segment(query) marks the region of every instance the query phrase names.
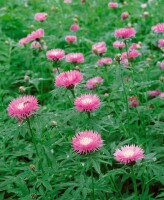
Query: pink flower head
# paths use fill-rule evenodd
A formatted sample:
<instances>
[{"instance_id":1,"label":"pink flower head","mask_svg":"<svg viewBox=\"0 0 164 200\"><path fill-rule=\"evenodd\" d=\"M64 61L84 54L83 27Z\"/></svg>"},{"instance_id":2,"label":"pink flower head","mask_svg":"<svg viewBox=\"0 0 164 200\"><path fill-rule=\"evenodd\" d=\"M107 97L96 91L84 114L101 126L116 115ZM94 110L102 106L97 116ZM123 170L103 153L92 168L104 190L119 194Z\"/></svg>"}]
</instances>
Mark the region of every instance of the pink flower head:
<instances>
[{"instance_id":1,"label":"pink flower head","mask_svg":"<svg viewBox=\"0 0 164 200\"><path fill-rule=\"evenodd\" d=\"M132 43L132 44L129 48L130 51L132 51L138 48L140 48L140 44L136 43Z\"/></svg>"},{"instance_id":2,"label":"pink flower head","mask_svg":"<svg viewBox=\"0 0 164 200\"><path fill-rule=\"evenodd\" d=\"M19 40L19 45L22 46L23 46L29 42L28 38L26 37Z\"/></svg>"},{"instance_id":3,"label":"pink flower head","mask_svg":"<svg viewBox=\"0 0 164 200\"><path fill-rule=\"evenodd\" d=\"M94 44L92 47L92 52L98 55L101 55L107 51L106 44L105 42L101 42Z\"/></svg>"},{"instance_id":4,"label":"pink flower head","mask_svg":"<svg viewBox=\"0 0 164 200\"><path fill-rule=\"evenodd\" d=\"M113 47L116 48L117 48L121 49L125 47L125 43L124 42L116 41L113 43Z\"/></svg>"},{"instance_id":5,"label":"pink flower head","mask_svg":"<svg viewBox=\"0 0 164 200\"><path fill-rule=\"evenodd\" d=\"M160 98L164 98L164 92L161 92L159 96Z\"/></svg>"},{"instance_id":6,"label":"pink flower head","mask_svg":"<svg viewBox=\"0 0 164 200\"><path fill-rule=\"evenodd\" d=\"M38 40L42 37L44 37L44 29L41 28L37 30L32 32L32 33L27 36L28 40L30 41L34 40Z\"/></svg>"},{"instance_id":7,"label":"pink flower head","mask_svg":"<svg viewBox=\"0 0 164 200\"><path fill-rule=\"evenodd\" d=\"M72 3L72 0L64 0L64 3Z\"/></svg>"},{"instance_id":8,"label":"pink flower head","mask_svg":"<svg viewBox=\"0 0 164 200\"><path fill-rule=\"evenodd\" d=\"M135 107L139 106L139 103L137 97L133 96L134 97L130 97L128 98L129 106L130 107Z\"/></svg>"},{"instance_id":9,"label":"pink flower head","mask_svg":"<svg viewBox=\"0 0 164 200\"><path fill-rule=\"evenodd\" d=\"M140 56L140 53L136 50L135 50L128 52L128 56L127 53L127 52L122 53L122 59L127 59L127 58L132 61L134 58Z\"/></svg>"},{"instance_id":10,"label":"pink flower head","mask_svg":"<svg viewBox=\"0 0 164 200\"><path fill-rule=\"evenodd\" d=\"M66 36L65 39L68 43L72 43L76 41L77 40L76 36Z\"/></svg>"},{"instance_id":11,"label":"pink flower head","mask_svg":"<svg viewBox=\"0 0 164 200\"><path fill-rule=\"evenodd\" d=\"M40 43L36 41L33 41L31 44L31 48L42 49L42 47Z\"/></svg>"},{"instance_id":12,"label":"pink flower head","mask_svg":"<svg viewBox=\"0 0 164 200\"><path fill-rule=\"evenodd\" d=\"M89 112L93 111L98 109L100 105L100 100L98 96L97 95L87 94L83 94L85 95L81 95L81 96L76 98L74 102L75 107L77 111L82 112L82 111Z\"/></svg>"},{"instance_id":13,"label":"pink flower head","mask_svg":"<svg viewBox=\"0 0 164 200\"><path fill-rule=\"evenodd\" d=\"M157 25L152 27L152 30L157 33L163 33L164 35L164 23L161 23L157 24Z\"/></svg>"},{"instance_id":14,"label":"pink flower head","mask_svg":"<svg viewBox=\"0 0 164 200\"><path fill-rule=\"evenodd\" d=\"M102 59L98 60L98 65L100 66L104 66L108 65L112 63L112 58L103 57L105 58L100 58Z\"/></svg>"},{"instance_id":15,"label":"pink flower head","mask_svg":"<svg viewBox=\"0 0 164 200\"><path fill-rule=\"evenodd\" d=\"M82 53L70 53L66 55L66 62L77 63L83 63L84 61L84 57Z\"/></svg>"},{"instance_id":16,"label":"pink flower head","mask_svg":"<svg viewBox=\"0 0 164 200\"><path fill-rule=\"evenodd\" d=\"M34 19L35 17L35 20L42 22L46 19L47 15L47 13L43 13L45 12L41 13L36 13Z\"/></svg>"},{"instance_id":17,"label":"pink flower head","mask_svg":"<svg viewBox=\"0 0 164 200\"><path fill-rule=\"evenodd\" d=\"M99 84L103 83L103 79L101 77L97 76L98 77L95 77L91 79L88 80L86 84L86 87L89 89L95 89L97 86L97 84L101 83Z\"/></svg>"},{"instance_id":18,"label":"pink flower head","mask_svg":"<svg viewBox=\"0 0 164 200\"><path fill-rule=\"evenodd\" d=\"M128 18L129 17L129 13L127 12L123 12L121 15L121 20L124 20Z\"/></svg>"},{"instance_id":19,"label":"pink flower head","mask_svg":"<svg viewBox=\"0 0 164 200\"><path fill-rule=\"evenodd\" d=\"M149 94L150 97L154 97L159 95L160 94L160 90L153 90L155 91L150 91Z\"/></svg>"},{"instance_id":20,"label":"pink flower head","mask_svg":"<svg viewBox=\"0 0 164 200\"><path fill-rule=\"evenodd\" d=\"M76 134L74 138L72 138L72 143L73 147L76 152L81 154L85 153L89 153L89 152L98 150L103 144L103 140L101 139L101 135L96 132L95 132L91 130L85 130L87 131L80 132Z\"/></svg>"},{"instance_id":21,"label":"pink flower head","mask_svg":"<svg viewBox=\"0 0 164 200\"><path fill-rule=\"evenodd\" d=\"M58 61L64 58L65 57L65 53L64 50L60 49L54 49L47 51L46 55L49 60Z\"/></svg>"},{"instance_id":22,"label":"pink flower head","mask_svg":"<svg viewBox=\"0 0 164 200\"><path fill-rule=\"evenodd\" d=\"M125 67L128 67L129 63L128 65L128 59L121 59L120 64L121 64Z\"/></svg>"},{"instance_id":23,"label":"pink flower head","mask_svg":"<svg viewBox=\"0 0 164 200\"><path fill-rule=\"evenodd\" d=\"M136 33L134 28L119 28L121 29L117 29L115 32L115 37L118 38L126 39L129 38L134 37Z\"/></svg>"},{"instance_id":24,"label":"pink flower head","mask_svg":"<svg viewBox=\"0 0 164 200\"><path fill-rule=\"evenodd\" d=\"M34 96L30 96L26 95L27 96L20 97L16 99L12 100L8 107L8 114L12 117L18 118L21 119L25 119L31 115L35 113L36 109L37 111L39 107L38 106L38 101Z\"/></svg>"},{"instance_id":25,"label":"pink flower head","mask_svg":"<svg viewBox=\"0 0 164 200\"><path fill-rule=\"evenodd\" d=\"M164 61L162 61L160 65L161 68L164 69Z\"/></svg>"},{"instance_id":26,"label":"pink flower head","mask_svg":"<svg viewBox=\"0 0 164 200\"><path fill-rule=\"evenodd\" d=\"M116 149L115 154L114 152L115 159L116 161L126 164L133 162L137 162L136 161L141 159L144 158L144 153L143 148L142 150L139 146L131 145L126 145L122 147L120 148L122 149Z\"/></svg>"},{"instance_id":27,"label":"pink flower head","mask_svg":"<svg viewBox=\"0 0 164 200\"><path fill-rule=\"evenodd\" d=\"M158 47L160 48L164 48L164 39L159 39L158 42Z\"/></svg>"},{"instance_id":28,"label":"pink flower head","mask_svg":"<svg viewBox=\"0 0 164 200\"><path fill-rule=\"evenodd\" d=\"M71 31L76 32L79 28L80 27L76 24L72 24L70 28Z\"/></svg>"},{"instance_id":29,"label":"pink flower head","mask_svg":"<svg viewBox=\"0 0 164 200\"><path fill-rule=\"evenodd\" d=\"M109 2L111 3L108 3L108 7L114 8L118 8L118 3L113 2Z\"/></svg>"},{"instance_id":30,"label":"pink flower head","mask_svg":"<svg viewBox=\"0 0 164 200\"><path fill-rule=\"evenodd\" d=\"M74 88L74 86L81 82L83 79L83 77L82 73L76 70L70 70L72 71L64 72L60 74L56 77L55 84L57 87L61 87L62 86L68 89Z\"/></svg>"}]
</instances>

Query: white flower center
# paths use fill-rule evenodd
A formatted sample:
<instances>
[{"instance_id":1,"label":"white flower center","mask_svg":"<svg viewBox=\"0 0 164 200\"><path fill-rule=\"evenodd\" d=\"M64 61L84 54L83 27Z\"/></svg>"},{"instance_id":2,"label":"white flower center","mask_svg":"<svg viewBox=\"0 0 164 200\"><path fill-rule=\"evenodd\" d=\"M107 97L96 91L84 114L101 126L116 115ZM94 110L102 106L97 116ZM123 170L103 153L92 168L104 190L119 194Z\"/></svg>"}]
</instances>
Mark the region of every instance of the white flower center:
<instances>
[{"instance_id":1,"label":"white flower center","mask_svg":"<svg viewBox=\"0 0 164 200\"><path fill-rule=\"evenodd\" d=\"M92 99L88 98L86 98L82 100L82 103L85 105L91 103L92 103Z\"/></svg>"},{"instance_id":2,"label":"white flower center","mask_svg":"<svg viewBox=\"0 0 164 200\"><path fill-rule=\"evenodd\" d=\"M128 150L124 152L123 151L123 155L127 158L130 157L134 155L134 151L132 150Z\"/></svg>"},{"instance_id":3,"label":"white flower center","mask_svg":"<svg viewBox=\"0 0 164 200\"><path fill-rule=\"evenodd\" d=\"M85 137L81 139L80 142L82 145L86 145L90 144L93 140L91 138Z\"/></svg>"},{"instance_id":4,"label":"white flower center","mask_svg":"<svg viewBox=\"0 0 164 200\"><path fill-rule=\"evenodd\" d=\"M29 103L31 102L28 101L24 101L26 102L19 103L17 107L17 108L21 110Z\"/></svg>"}]
</instances>

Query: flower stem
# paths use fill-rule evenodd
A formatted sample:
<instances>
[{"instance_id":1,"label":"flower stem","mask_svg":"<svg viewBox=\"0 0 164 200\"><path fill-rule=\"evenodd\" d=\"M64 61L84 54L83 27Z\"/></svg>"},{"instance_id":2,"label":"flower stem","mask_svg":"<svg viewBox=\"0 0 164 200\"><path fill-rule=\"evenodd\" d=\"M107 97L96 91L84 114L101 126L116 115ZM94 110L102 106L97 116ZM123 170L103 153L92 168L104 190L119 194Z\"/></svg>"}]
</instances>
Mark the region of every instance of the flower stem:
<instances>
[{"instance_id":1,"label":"flower stem","mask_svg":"<svg viewBox=\"0 0 164 200\"><path fill-rule=\"evenodd\" d=\"M75 98L75 94L74 89L70 89L70 90L72 94L73 98Z\"/></svg>"},{"instance_id":2,"label":"flower stem","mask_svg":"<svg viewBox=\"0 0 164 200\"><path fill-rule=\"evenodd\" d=\"M91 117L91 116L90 112L87 112L89 120Z\"/></svg>"},{"instance_id":3,"label":"flower stem","mask_svg":"<svg viewBox=\"0 0 164 200\"><path fill-rule=\"evenodd\" d=\"M134 172L134 169L132 165L131 170L131 176L133 184L135 195L135 200L138 200L138 193L136 180Z\"/></svg>"},{"instance_id":4,"label":"flower stem","mask_svg":"<svg viewBox=\"0 0 164 200\"><path fill-rule=\"evenodd\" d=\"M92 167L91 171L92 185L92 199L95 200L95 196L94 185L94 180L93 173L93 169Z\"/></svg>"},{"instance_id":5,"label":"flower stem","mask_svg":"<svg viewBox=\"0 0 164 200\"><path fill-rule=\"evenodd\" d=\"M36 142L34 133L33 132L31 127L30 120L31 119L27 118L27 122L29 129L31 135L32 141L33 142L36 153L36 154L39 159L39 152L38 151Z\"/></svg>"}]
</instances>

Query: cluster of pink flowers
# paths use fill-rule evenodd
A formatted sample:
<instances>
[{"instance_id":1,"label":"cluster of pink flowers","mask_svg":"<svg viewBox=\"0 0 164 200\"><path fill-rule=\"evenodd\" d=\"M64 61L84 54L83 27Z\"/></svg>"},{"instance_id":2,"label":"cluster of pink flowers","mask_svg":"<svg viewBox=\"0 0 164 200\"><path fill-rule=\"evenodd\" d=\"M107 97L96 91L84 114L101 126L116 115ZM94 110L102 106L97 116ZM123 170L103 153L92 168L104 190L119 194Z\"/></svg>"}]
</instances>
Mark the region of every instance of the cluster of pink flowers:
<instances>
[{"instance_id":1,"label":"cluster of pink flowers","mask_svg":"<svg viewBox=\"0 0 164 200\"><path fill-rule=\"evenodd\" d=\"M72 70L70 71L64 72L60 74L56 77L55 84L57 87L61 87L62 86L68 89L72 89L73 88L79 83L83 80L83 76L82 73L76 70Z\"/></svg>"},{"instance_id":2,"label":"cluster of pink flowers","mask_svg":"<svg viewBox=\"0 0 164 200\"><path fill-rule=\"evenodd\" d=\"M108 5L108 7L114 8L118 8L118 3L113 2L109 2Z\"/></svg>"},{"instance_id":3,"label":"cluster of pink flowers","mask_svg":"<svg viewBox=\"0 0 164 200\"><path fill-rule=\"evenodd\" d=\"M82 53L70 53L66 55L66 62L77 63L83 63L84 61L84 57Z\"/></svg>"},{"instance_id":4,"label":"cluster of pink flowers","mask_svg":"<svg viewBox=\"0 0 164 200\"><path fill-rule=\"evenodd\" d=\"M136 43L132 43L130 47L129 48L130 51L132 51L141 47L140 44Z\"/></svg>"},{"instance_id":5,"label":"cluster of pink flowers","mask_svg":"<svg viewBox=\"0 0 164 200\"><path fill-rule=\"evenodd\" d=\"M164 69L164 61L162 61L160 65L161 69Z\"/></svg>"},{"instance_id":6,"label":"cluster of pink flowers","mask_svg":"<svg viewBox=\"0 0 164 200\"><path fill-rule=\"evenodd\" d=\"M8 114L12 117L24 120L25 119L31 115L35 113L36 109L37 111L39 107L38 106L38 101L34 96L30 96L26 95L27 96L20 97L16 99L12 100L8 107Z\"/></svg>"},{"instance_id":7,"label":"cluster of pink flowers","mask_svg":"<svg viewBox=\"0 0 164 200\"><path fill-rule=\"evenodd\" d=\"M164 23L161 23L157 24L157 25L152 27L152 30L157 33L163 33L164 35Z\"/></svg>"},{"instance_id":8,"label":"cluster of pink flowers","mask_svg":"<svg viewBox=\"0 0 164 200\"><path fill-rule=\"evenodd\" d=\"M130 97L128 98L129 106L130 107L135 107L139 106L139 103L137 97L133 96L134 97Z\"/></svg>"},{"instance_id":9,"label":"cluster of pink flowers","mask_svg":"<svg viewBox=\"0 0 164 200\"><path fill-rule=\"evenodd\" d=\"M104 57L105 58L100 58L102 59L98 60L98 62L97 62L99 66L106 66L112 63L112 58Z\"/></svg>"},{"instance_id":10,"label":"cluster of pink flowers","mask_svg":"<svg viewBox=\"0 0 164 200\"><path fill-rule=\"evenodd\" d=\"M134 162L136 162L136 161L141 159L144 158L144 153L143 148L142 150L139 146L131 145L127 145L122 147L120 148L122 149L116 149L115 154L114 152L115 159L116 161L126 164Z\"/></svg>"},{"instance_id":11,"label":"cluster of pink flowers","mask_svg":"<svg viewBox=\"0 0 164 200\"><path fill-rule=\"evenodd\" d=\"M127 12L123 12L121 15L121 20L124 20L128 18L129 17L129 13Z\"/></svg>"},{"instance_id":12,"label":"cluster of pink flowers","mask_svg":"<svg viewBox=\"0 0 164 200\"><path fill-rule=\"evenodd\" d=\"M72 145L74 149L76 152L81 154L84 153L89 153L89 152L98 150L103 144L103 140L101 139L101 135L96 132L95 132L91 130L85 130L87 131L80 132L75 135L76 136L72 138Z\"/></svg>"},{"instance_id":13,"label":"cluster of pink flowers","mask_svg":"<svg viewBox=\"0 0 164 200\"><path fill-rule=\"evenodd\" d=\"M133 51L128 52L128 55L127 52L123 52L122 55L122 60L127 59L127 58L132 61L134 58L140 56L140 54L137 50L133 50Z\"/></svg>"},{"instance_id":14,"label":"cluster of pink flowers","mask_svg":"<svg viewBox=\"0 0 164 200\"><path fill-rule=\"evenodd\" d=\"M86 84L86 88L91 89L95 89L99 83L100 84L103 83L103 79L101 77L97 76L98 77L95 77L91 79L88 80Z\"/></svg>"},{"instance_id":15,"label":"cluster of pink flowers","mask_svg":"<svg viewBox=\"0 0 164 200\"><path fill-rule=\"evenodd\" d=\"M40 40L41 37L44 37L44 30L41 28L37 30L32 32L33 33L26 35L28 36L19 40L19 45L22 46L30 42L31 41L36 40Z\"/></svg>"},{"instance_id":16,"label":"cluster of pink flowers","mask_svg":"<svg viewBox=\"0 0 164 200\"><path fill-rule=\"evenodd\" d=\"M67 42L71 44L72 43L76 41L77 40L76 36L66 36L65 39Z\"/></svg>"},{"instance_id":17,"label":"cluster of pink flowers","mask_svg":"<svg viewBox=\"0 0 164 200\"><path fill-rule=\"evenodd\" d=\"M73 24L70 26L70 30L74 32L78 31L79 29L79 25L75 24Z\"/></svg>"},{"instance_id":18,"label":"cluster of pink flowers","mask_svg":"<svg viewBox=\"0 0 164 200\"><path fill-rule=\"evenodd\" d=\"M107 51L106 44L105 42L101 42L94 44L92 47L92 52L96 54L97 55L101 55Z\"/></svg>"},{"instance_id":19,"label":"cluster of pink flowers","mask_svg":"<svg viewBox=\"0 0 164 200\"><path fill-rule=\"evenodd\" d=\"M159 39L158 42L158 47L160 48L164 48L164 39Z\"/></svg>"},{"instance_id":20,"label":"cluster of pink flowers","mask_svg":"<svg viewBox=\"0 0 164 200\"><path fill-rule=\"evenodd\" d=\"M121 28L116 30L115 33L115 37L118 38L127 39L133 37L135 37L136 31L135 33L135 29L130 27L131 28Z\"/></svg>"},{"instance_id":21,"label":"cluster of pink flowers","mask_svg":"<svg viewBox=\"0 0 164 200\"><path fill-rule=\"evenodd\" d=\"M160 90L153 90L155 91L150 91L149 94L150 97L154 97L158 96L161 92Z\"/></svg>"},{"instance_id":22,"label":"cluster of pink flowers","mask_svg":"<svg viewBox=\"0 0 164 200\"><path fill-rule=\"evenodd\" d=\"M41 13L36 13L34 17L35 19L36 20L42 22L46 19L47 15L47 13L43 13L45 12Z\"/></svg>"},{"instance_id":23,"label":"cluster of pink flowers","mask_svg":"<svg viewBox=\"0 0 164 200\"><path fill-rule=\"evenodd\" d=\"M58 61L64 58L65 57L65 53L64 50L60 49L54 49L47 51L46 55L49 60Z\"/></svg>"},{"instance_id":24,"label":"cluster of pink flowers","mask_svg":"<svg viewBox=\"0 0 164 200\"><path fill-rule=\"evenodd\" d=\"M125 47L125 43L120 41L116 41L113 43L113 47L116 48L121 49Z\"/></svg>"},{"instance_id":25,"label":"cluster of pink flowers","mask_svg":"<svg viewBox=\"0 0 164 200\"><path fill-rule=\"evenodd\" d=\"M75 107L77 111L82 112L82 111L89 112L93 111L98 109L100 105L100 100L98 96L97 95L87 94L83 94L85 95L81 95L81 96L76 98L74 102Z\"/></svg>"}]
</instances>

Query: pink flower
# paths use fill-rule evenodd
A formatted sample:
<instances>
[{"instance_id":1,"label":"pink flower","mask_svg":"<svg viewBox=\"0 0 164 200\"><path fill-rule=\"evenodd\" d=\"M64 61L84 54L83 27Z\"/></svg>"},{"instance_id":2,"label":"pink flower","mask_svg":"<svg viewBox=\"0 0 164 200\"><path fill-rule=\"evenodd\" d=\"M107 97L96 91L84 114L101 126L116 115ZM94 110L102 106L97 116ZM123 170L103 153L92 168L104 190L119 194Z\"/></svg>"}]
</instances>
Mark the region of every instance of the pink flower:
<instances>
[{"instance_id":1,"label":"pink flower","mask_svg":"<svg viewBox=\"0 0 164 200\"><path fill-rule=\"evenodd\" d=\"M164 61L162 61L160 65L161 68L164 69Z\"/></svg>"},{"instance_id":2,"label":"pink flower","mask_svg":"<svg viewBox=\"0 0 164 200\"><path fill-rule=\"evenodd\" d=\"M117 161L125 164L133 162L137 162L136 161L141 159L144 158L144 153L143 148L142 150L139 146L131 145L126 145L122 147L121 146L121 151L120 149L116 149L116 150L114 154L116 162Z\"/></svg>"},{"instance_id":3,"label":"pink flower","mask_svg":"<svg viewBox=\"0 0 164 200\"><path fill-rule=\"evenodd\" d=\"M72 71L64 72L60 74L56 77L55 84L57 87L61 87L62 86L68 89L70 89L74 88L74 86L81 82L83 80L83 76L82 73L76 70L70 70Z\"/></svg>"},{"instance_id":4,"label":"pink flower","mask_svg":"<svg viewBox=\"0 0 164 200\"><path fill-rule=\"evenodd\" d=\"M121 59L120 64L121 64L125 67L128 67L128 59Z\"/></svg>"},{"instance_id":5,"label":"pink flower","mask_svg":"<svg viewBox=\"0 0 164 200\"><path fill-rule=\"evenodd\" d=\"M77 111L82 112L82 111L89 112L93 111L98 109L100 105L100 100L98 96L97 95L87 94L83 94L85 95L81 95L81 96L76 98L74 104Z\"/></svg>"},{"instance_id":6,"label":"pink flower","mask_svg":"<svg viewBox=\"0 0 164 200\"><path fill-rule=\"evenodd\" d=\"M160 98L164 98L164 92L161 92L159 96Z\"/></svg>"},{"instance_id":7,"label":"pink flower","mask_svg":"<svg viewBox=\"0 0 164 200\"><path fill-rule=\"evenodd\" d=\"M109 2L111 3L108 3L108 7L114 8L118 8L118 3L113 2Z\"/></svg>"},{"instance_id":8,"label":"pink flower","mask_svg":"<svg viewBox=\"0 0 164 200\"><path fill-rule=\"evenodd\" d=\"M26 37L19 40L19 45L22 46L23 46L29 42L28 38Z\"/></svg>"},{"instance_id":9,"label":"pink flower","mask_svg":"<svg viewBox=\"0 0 164 200\"><path fill-rule=\"evenodd\" d=\"M117 48L121 49L125 47L125 43L124 42L116 41L113 43L113 47L116 48Z\"/></svg>"},{"instance_id":10,"label":"pink flower","mask_svg":"<svg viewBox=\"0 0 164 200\"><path fill-rule=\"evenodd\" d=\"M76 32L79 28L80 27L76 24L72 24L70 28L71 31Z\"/></svg>"},{"instance_id":11,"label":"pink flower","mask_svg":"<svg viewBox=\"0 0 164 200\"><path fill-rule=\"evenodd\" d=\"M21 119L25 119L31 115L35 113L36 109L37 111L39 107L38 106L38 101L34 96L30 96L26 95L27 96L20 97L16 99L12 100L8 107L8 114L12 117L18 118Z\"/></svg>"},{"instance_id":12,"label":"pink flower","mask_svg":"<svg viewBox=\"0 0 164 200\"><path fill-rule=\"evenodd\" d=\"M129 58L127 59L132 60L136 57L140 56L140 53L136 50L135 50L128 52L128 56L127 53L127 52L122 53L122 59L126 59Z\"/></svg>"},{"instance_id":13,"label":"pink flower","mask_svg":"<svg viewBox=\"0 0 164 200\"><path fill-rule=\"evenodd\" d=\"M121 15L121 20L124 20L128 18L129 17L129 13L127 12L123 12Z\"/></svg>"},{"instance_id":14,"label":"pink flower","mask_svg":"<svg viewBox=\"0 0 164 200\"><path fill-rule=\"evenodd\" d=\"M136 43L132 43L132 44L129 48L130 51L132 51L138 48L140 48L140 44Z\"/></svg>"},{"instance_id":15,"label":"pink flower","mask_svg":"<svg viewBox=\"0 0 164 200\"><path fill-rule=\"evenodd\" d=\"M112 58L109 58L105 57L99 60L98 61L98 65L100 66L104 66L108 65L112 63Z\"/></svg>"},{"instance_id":16,"label":"pink flower","mask_svg":"<svg viewBox=\"0 0 164 200\"><path fill-rule=\"evenodd\" d=\"M155 91L150 91L149 94L150 97L154 97L159 95L160 94L160 90L153 90Z\"/></svg>"},{"instance_id":17,"label":"pink flower","mask_svg":"<svg viewBox=\"0 0 164 200\"><path fill-rule=\"evenodd\" d=\"M35 17L35 20L42 22L46 19L47 15L47 13L43 13L45 12L41 13L36 13L34 19Z\"/></svg>"},{"instance_id":18,"label":"pink flower","mask_svg":"<svg viewBox=\"0 0 164 200\"><path fill-rule=\"evenodd\" d=\"M36 41L33 41L31 44L31 48L42 49L42 47L40 43Z\"/></svg>"},{"instance_id":19,"label":"pink flower","mask_svg":"<svg viewBox=\"0 0 164 200\"><path fill-rule=\"evenodd\" d=\"M66 55L66 62L77 63L83 63L84 61L84 57L82 53L70 53Z\"/></svg>"},{"instance_id":20,"label":"pink flower","mask_svg":"<svg viewBox=\"0 0 164 200\"><path fill-rule=\"evenodd\" d=\"M41 28L37 30L32 32L32 33L27 36L27 39L30 41L34 40L38 40L42 37L44 37L44 30Z\"/></svg>"},{"instance_id":21,"label":"pink flower","mask_svg":"<svg viewBox=\"0 0 164 200\"><path fill-rule=\"evenodd\" d=\"M49 60L58 61L64 58L65 57L65 53L64 50L60 49L54 49L47 51L46 55Z\"/></svg>"},{"instance_id":22,"label":"pink flower","mask_svg":"<svg viewBox=\"0 0 164 200\"><path fill-rule=\"evenodd\" d=\"M64 0L64 3L72 3L72 0Z\"/></svg>"},{"instance_id":23,"label":"pink flower","mask_svg":"<svg viewBox=\"0 0 164 200\"><path fill-rule=\"evenodd\" d=\"M106 44L105 42L101 42L94 44L92 47L92 52L98 55L101 55L107 51Z\"/></svg>"},{"instance_id":24,"label":"pink flower","mask_svg":"<svg viewBox=\"0 0 164 200\"><path fill-rule=\"evenodd\" d=\"M68 43L72 43L76 41L77 40L76 36L66 36L65 39Z\"/></svg>"},{"instance_id":25,"label":"pink flower","mask_svg":"<svg viewBox=\"0 0 164 200\"><path fill-rule=\"evenodd\" d=\"M103 144L103 140L101 139L101 135L96 132L95 132L91 130L85 130L87 131L80 132L76 134L74 138L72 138L72 143L73 147L76 152L81 154L85 153L89 153L89 152L98 150Z\"/></svg>"},{"instance_id":26,"label":"pink flower","mask_svg":"<svg viewBox=\"0 0 164 200\"><path fill-rule=\"evenodd\" d=\"M139 103L137 97L133 96L134 97L130 97L128 98L129 106L130 107L135 107L139 106Z\"/></svg>"},{"instance_id":27,"label":"pink flower","mask_svg":"<svg viewBox=\"0 0 164 200\"><path fill-rule=\"evenodd\" d=\"M158 42L158 47L160 48L164 48L164 39L159 39Z\"/></svg>"},{"instance_id":28,"label":"pink flower","mask_svg":"<svg viewBox=\"0 0 164 200\"><path fill-rule=\"evenodd\" d=\"M115 32L115 37L118 38L126 39L129 38L134 37L136 33L134 28L119 28L121 29L117 29Z\"/></svg>"},{"instance_id":29,"label":"pink flower","mask_svg":"<svg viewBox=\"0 0 164 200\"><path fill-rule=\"evenodd\" d=\"M60 70L60 68L56 69L58 68L54 68L53 71L54 73L58 73L58 70Z\"/></svg>"},{"instance_id":30,"label":"pink flower","mask_svg":"<svg viewBox=\"0 0 164 200\"><path fill-rule=\"evenodd\" d=\"M88 89L95 89L97 86L97 84L102 83L103 83L103 79L101 77L97 76L98 77L95 77L91 79L90 79L87 81L86 86Z\"/></svg>"},{"instance_id":31,"label":"pink flower","mask_svg":"<svg viewBox=\"0 0 164 200\"><path fill-rule=\"evenodd\" d=\"M152 27L152 30L157 33L164 33L164 23L161 23L157 24L157 25Z\"/></svg>"}]
</instances>

